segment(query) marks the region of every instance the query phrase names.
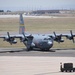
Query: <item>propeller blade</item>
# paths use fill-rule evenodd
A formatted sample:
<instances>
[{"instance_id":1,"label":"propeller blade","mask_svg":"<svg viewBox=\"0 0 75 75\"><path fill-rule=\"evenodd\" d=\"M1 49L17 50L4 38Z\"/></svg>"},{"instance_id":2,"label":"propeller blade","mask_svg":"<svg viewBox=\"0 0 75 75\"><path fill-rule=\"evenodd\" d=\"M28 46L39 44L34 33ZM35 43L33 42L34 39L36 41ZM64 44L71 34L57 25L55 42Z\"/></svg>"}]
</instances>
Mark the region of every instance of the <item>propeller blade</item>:
<instances>
[{"instance_id":1,"label":"propeller blade","mask_svg":"<svg viewBox=\"0 0 75 75\"><path fill-rule=\"evenodd\" d=\"M55 36L56 38L56 33L54 32L53 32Z\"/></svg>"},{"instance_id":2,"label":"propeller blade","mask_svg":"<svg viewBox=\"0 0 75 75\"><path fill-rule=\"evenodd\" d=\"M8 31L7 33L8 37L7 41L12 45L13 41L14 41L14 37L10 37L10 35Z\"/></svg>"},{"instance_id":3,"label":"propeller blade","mask_svg":"<svg viewBox=\"0 0 75 75\"><path fill-rule=\"evenodd\" d=\"M25 34L23 33L24 38L26 38Z\"/></svg>"},{"instance_id":4,"label":"propeller blade","mask_svg":"<svg viewBox=\"0 0 75 75\"><path fill-rule=\"evenodd\" d=\"M73 37L73 44L75 42Z\"/></svg>"},{"instance_id":5,"label":"propeller blade","mask_svg":"<svg viewBox=\"0 0 75 75\"><path fill-rule=\"evenodd\" d=\"M70 30L71 36L73 36L72 30Z\"/></svg>"},{"instance_id":6,"label":"propeller blade","mask_svg":"<svg viewBox=\"0 0 75 75\"><path fill-rule=\"evenodd\" d=\"M8 31L7 34L10 39L10 35Z\"/></svg>"},{"instance_id":7,"label":"propeller blade","mask_svg":"<svg viewBox=\"0 0 75 75\"><path fill-rule=\"evenodd\" d=\"M74 43L74 39L72 30L70 30L71 36L72 41L73 39L73 43Z\"/></svg>"},{"instance_id":8,"label":"propeller blade","mask_svg":"<svg viewBox=\"0 0 75 75\"><path fill-rule=\"evenodd\" d=\"M24 39L25 40L23 41L28 40L24 33L23 32Z\"/></svg>"}]
</instances>

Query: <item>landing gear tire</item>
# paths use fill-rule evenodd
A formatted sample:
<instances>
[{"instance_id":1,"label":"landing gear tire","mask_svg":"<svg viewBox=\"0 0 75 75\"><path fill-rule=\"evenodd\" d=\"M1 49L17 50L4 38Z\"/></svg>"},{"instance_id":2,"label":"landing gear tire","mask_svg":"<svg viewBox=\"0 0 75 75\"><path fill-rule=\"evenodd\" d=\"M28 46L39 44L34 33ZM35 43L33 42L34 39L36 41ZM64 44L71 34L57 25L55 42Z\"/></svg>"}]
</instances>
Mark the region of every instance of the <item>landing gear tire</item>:
<instances>
[{"instance_id":1,"label":"landing gear tire","mask_svg":"<svg viewBox=\"0 0 75 75\"><path fill-rule=\"evenodd\" d=\"M67 72L67 70L64 71Z\"/></svg>"},{"instance_id":2,"label":"landing gear tire","mask_svg":"<svg viewBox=\"0 0 75 75\"><path fill-rule=\"evenodd\" d=\"M31 47L27 48L27 51L34 50L32 49L34 48Z\"/></svg>"},{"instance_id":3,"label":"landing gear tire","mask_svg":"<svg viewBox=\"0 0 75 75\"><path fill-rule=\"evenodd\" d=\"M68 71L71 72L71 70Z\"/></svg>"}]
</instances>

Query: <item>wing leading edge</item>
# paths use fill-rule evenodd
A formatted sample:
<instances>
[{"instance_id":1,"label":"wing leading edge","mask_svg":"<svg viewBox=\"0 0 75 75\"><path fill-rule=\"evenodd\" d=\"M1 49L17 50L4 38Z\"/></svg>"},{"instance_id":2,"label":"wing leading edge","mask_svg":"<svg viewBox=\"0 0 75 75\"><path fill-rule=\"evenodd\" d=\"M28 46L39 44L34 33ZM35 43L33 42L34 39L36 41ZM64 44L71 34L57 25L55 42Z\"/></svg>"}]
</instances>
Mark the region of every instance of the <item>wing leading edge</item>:
<instances>
[{"instance_id":1,"label":"wing leading edge","mask_svg":"<svg viewBox=\"0 0 75 75\"><path fill-rule=\"evenodd\" d=\"M58 43L63 42L65 41L61 38L63 37L67 37L66 38L73 41L74 44L75 42L74 40L75 34L73 34L72 30L70 30L70 34L56 34L54 31L53 34L50 35L50 34L47 35L55 40L53 41L60 42Z\"/></svg>"}]
</instances>

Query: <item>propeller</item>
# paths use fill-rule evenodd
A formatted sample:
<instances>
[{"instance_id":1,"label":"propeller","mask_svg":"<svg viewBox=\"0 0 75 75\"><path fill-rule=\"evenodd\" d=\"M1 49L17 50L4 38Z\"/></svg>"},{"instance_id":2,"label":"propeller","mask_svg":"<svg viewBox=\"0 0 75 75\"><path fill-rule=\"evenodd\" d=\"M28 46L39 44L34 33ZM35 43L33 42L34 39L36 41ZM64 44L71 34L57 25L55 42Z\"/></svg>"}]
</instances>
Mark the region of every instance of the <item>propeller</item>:
<instances>
[{"instance_id":1,"label":"propeller","mask_svg":"<svg viewBox=\"0 0 75 75\"><path fill-rule=\"evenodd\" d=\"M61 38L62 34L58 35L57 36L55 32L53 32L55 36L55 40L61 40Z\"/></svg>"},{"instance_id":2,"label":"propeller","mask_svg":"<svg viewBox=\"0 0 75 75\"><path fill-rule=\"evenodd\" d=\"M74 36L72 30L70 30L70 34L72 35L66 35L66 38L73 41L74 44L75 40L74 42Z\"/></svg>"},{"instance_id":3,"label":"propeller","mask_svg":"<svg viewBox=\"0 0 75 75\"><path fill-rule=\"evenodd\" d=\"M14 41L14 37L10 37L9 31L8 33L7 31L8 39L7 40L11 42Z\"/></svg>"},{"instance_id":4,"label":"propeller","mask_svg":"<svg viewBox=\"0 0 75 75\"><path fill-rule=\"evenodd\" d=\"M56 38L57 36L55 32L53 32L55 36Z\"/></svg>"},{"instance_id":5,"label":"propeller","mask_svg":"<svg viewBox=\"0 0 75 75\"><path fill-rule=\"evenodd\" d=\"M7 32L8 39L7 36L6 38L5 36L3 41L8 41L8 40L10 37L9 32Z\"/></svg>"},{"instance_id":6,"label":"propeller","mask_svg":"<svg viewBox=\"0 0 75 75\"><path fill-rule=\"evenodd\" d=\"M61 35L62 37L62 34L58 35L57 36L55 32L53 32L55 36L54 40L60 43L61 42L65 42L63 41Z\"/></svg>"},{"instance_id":7,"label":"propeller","mask_svg":"<svg viewBox=\"0 0 75 75\"><path fill-rule=\"evenodd\" d=\"M14 38L12 36L11 38L9 32L7 32L8 37L7 41L12 45L12 43L15 43Z\"/></svg>"},{"instance_id":8,"label":"propeller","mask_svg":"<svg viewBox=\"0 0 75 75\"><path fill-rule=\"evenodd\" d=\"M17 42L14 38L15 37L10 37L10 35L8 31L7 34L8 37L5 37L4 40L5 41L9 42L11 45L14 44L18 43Z\"/></svg>"},{"instance_id":9,"label":"propeller","mask_svg":"<svg viewBox=\"0 0 75 75\"><path fill-rule=\"evenodd\" d=\"M8 31L7 34L9 39L10 39L10 35Z\"/></svg>"},{"instance_id":10,"label":"propeller","mask_svg":"<svg viewBox=\"0 0 75 75\"><path fill-rule=\"evenodd\" d=\"M21 38L20 37L21 42L28 41L28 39L25 35L23 31L22 35L25 37Z\"/></svg>"},{"instance_id":11,"label":"propeller","mask_svg":"<svg viewBox=\"0 0 75 75\"><path fill-rule=\"evenodd\" d=\"M73 40L73 44L74 42L74 38L72 30L70 30L71 35L70 39Z\"/></svg>"},{"instance_id":12,"label":"propeller","mask_svg":"<svg viewBox=\"0 0 75 75\"><path fill-rule=\"evenodd\" d=\"M28 40L24 33L23 34L24 38L23 41L28 41Z\"/></svg>"}]
</instances>

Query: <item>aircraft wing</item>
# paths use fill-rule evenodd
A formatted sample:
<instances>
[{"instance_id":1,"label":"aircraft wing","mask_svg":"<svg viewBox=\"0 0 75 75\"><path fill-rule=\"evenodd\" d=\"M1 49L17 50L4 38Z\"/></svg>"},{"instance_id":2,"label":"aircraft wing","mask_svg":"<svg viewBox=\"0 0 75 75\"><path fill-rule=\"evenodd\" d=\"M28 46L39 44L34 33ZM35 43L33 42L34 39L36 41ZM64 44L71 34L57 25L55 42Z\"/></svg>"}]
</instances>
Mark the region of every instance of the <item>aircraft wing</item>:
<instances>
[{"instance_id":1,"label":"aircraft wing","mask_svg":"<svg viewBox=\"0 0 75 75\"><path fill-rule=\"evenodd\" d=\"M60 42L58 43L63 42L65 41L61 38L64 37L65 37L70 40L73 40L73 44L75 41L74 42L75 33L74 35L71 29L70 34L56 34L54 31L53 34L49 34L47 35L53 39L55 40L53 41Z\"/></svg>"},{"instance_id":2,"label":"aircraft wing","mask_svg":"<svg viewBox=\"0 0 75 75\"><path fill-rule=\"evenodd\" d=\"M18 42L14 39L16 38L19 38L21 42L27 41L29 39L33 39L33 36L29 34L24 34L26 33L20 34L10 35L8 31L7 34L8 35L0 35L0 39L1 38L5 39L3 40L9 42L11 44L16 44Z\"/></svg>"}]
</instances>

